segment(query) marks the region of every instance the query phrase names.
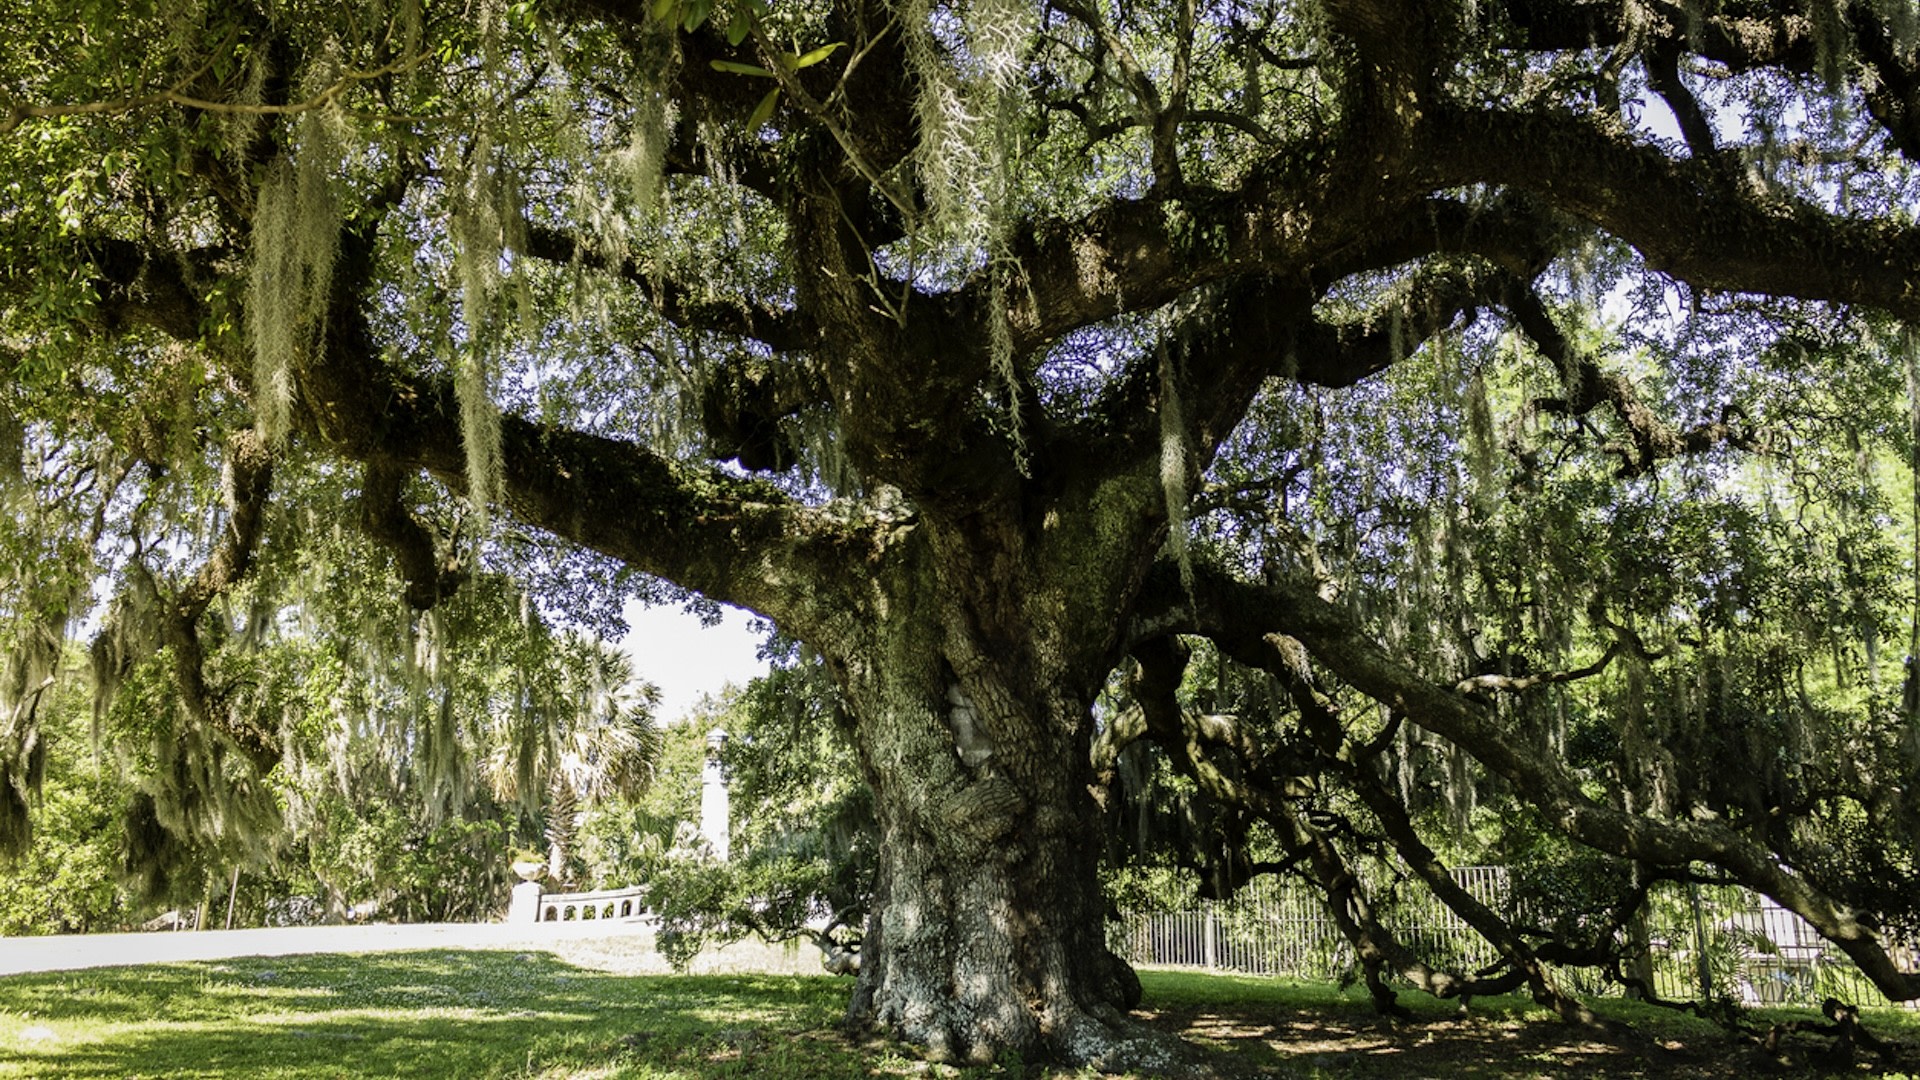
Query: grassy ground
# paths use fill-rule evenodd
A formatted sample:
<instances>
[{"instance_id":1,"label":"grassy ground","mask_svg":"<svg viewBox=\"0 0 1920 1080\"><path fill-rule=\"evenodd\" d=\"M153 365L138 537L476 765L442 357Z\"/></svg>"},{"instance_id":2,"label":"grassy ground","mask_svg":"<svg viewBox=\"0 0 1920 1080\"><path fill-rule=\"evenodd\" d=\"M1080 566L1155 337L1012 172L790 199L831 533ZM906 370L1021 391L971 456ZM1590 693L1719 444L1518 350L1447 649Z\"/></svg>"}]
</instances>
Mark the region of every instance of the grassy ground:
<instances>
[{"instance_id":1,"label":"grassy ground","mask_svg":"<svg viewBox=\"0 0 1920 1080\"><path fill-rule=\"evenodd\" d=\"M850 983L821 976L626 976L566 962L546 952L421 952L265 958L0 977L0 1077L402 1077L667 1078L762 1077L772 1080L908 1076L1064 1078L1076 1073L1007 1063L966 1071L928 1065L885 1043L849 1041L834 1030ZM1765 1055L1689 1018L1614 1007L1612 1013L1636 1024L1636 1034L1603 1042L1580 1037L1516 998L1480 1001L1466 1020L1440 1004L1414 1002L1420 1020L1390 1025L1373 1017L1360 994L1323 985L1166 972L1145 972L1148 1022L1221 1050L1248 1069L1302 1077L1726 1077L1880 1072L1885 1063L1823 1061L1824 1041L1802 1035L1782 1054ZM1920 1025L1903 1013L1881 1012L1869 1020L1879 1033L1911 1044L1890 1068L1920 1070Z\"/></svg>"}]
</instances>

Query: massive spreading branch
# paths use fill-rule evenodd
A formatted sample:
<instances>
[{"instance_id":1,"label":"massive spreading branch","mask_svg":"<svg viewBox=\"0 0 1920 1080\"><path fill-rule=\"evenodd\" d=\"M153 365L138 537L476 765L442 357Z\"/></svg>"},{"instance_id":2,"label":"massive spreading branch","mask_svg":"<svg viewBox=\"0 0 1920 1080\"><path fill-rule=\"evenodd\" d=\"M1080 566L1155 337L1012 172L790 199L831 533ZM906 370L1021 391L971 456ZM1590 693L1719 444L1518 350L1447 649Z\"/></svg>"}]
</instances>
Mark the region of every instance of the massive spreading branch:
<instances>
[{"instance_id":1,"label":"massive spreading branch","mask_svg":"<svg viewBox=\"0 0 1920 1080\"><path fill-rule=\"evenodd\" d=\"M1375 834L1498 946L1516 982L1578 1018L1539 960L1580 950L1534 939L1447 884L1434 827L1407 777L1406 723L1449 745L1560 836L1631 865L1638 885L1706 863L1805 916L1895 998L1920 990L1886 958L1866 897L1812 835L1842 818L1886 829L1919 811L1874 694L1893 571L1874 554L1874 478L1840 486L1821 454L1871 463L1900 381L1885 379L1887 325L1920 319L1920 28L1898 0L1738 3L1343 0L1227 4L900 0L400 3L311 12L218 0L92 26L37 3L1 50L0 349L19 369L4 405L31 439L151 464L154 489L225 524L178 537L206 569L173 607L182 694L206 700L200 641L264 535L295 546L329 534L261 529L300 488L277 455L355 476L339 525L378 542L412 611L434 610L532 530L706 597L755 609L819 652L851 712L883 849L853 1014L953 1057L985 1061L1011 1047L1112 1066L1192 1063L1124 1019L1139 989L1099 933L1094 742L1120 753L1095 700L1116 670L1144 664L1137 735L1264 827L1267 866L1307 867L1336 897L1386 1006L1390 970L1440 994L1479 988L1404 951L1347 870L1362 836ZM1805 753L1741 792L1708 784L1688 757L1765 737L1730 719L1735 684L1791 713ZM1273 688L1261 713L1197 726L1179 697L1183 633ZM1515 719L1552 694L1609 727L1613 758L1596 765ZM1707 686L1689 720L1648 714L1649 683ZM99 392L172 415L169 439L80 399ZM222 447L236 479L225 493L166 467ZM99 499L90 573L113 572L117 504ZM1834 698L1820 700L1794 650L1834 652ZM1842 762L1825 753L1843 725L1886 751ZM266 768L272 741L257 718L226 725ZM1325 828L1335 788L1378 830ZM1854 399L1828 410L1807 402L1810 369ZM194 355L163 382L141 360L164 348ZM1803 618L1787 614L1821 587L1847 597ZM1314 784L1274 763L1311 744ZM1609 796L1601 776L1646 778Z\"/></svg>"}]
</instances>

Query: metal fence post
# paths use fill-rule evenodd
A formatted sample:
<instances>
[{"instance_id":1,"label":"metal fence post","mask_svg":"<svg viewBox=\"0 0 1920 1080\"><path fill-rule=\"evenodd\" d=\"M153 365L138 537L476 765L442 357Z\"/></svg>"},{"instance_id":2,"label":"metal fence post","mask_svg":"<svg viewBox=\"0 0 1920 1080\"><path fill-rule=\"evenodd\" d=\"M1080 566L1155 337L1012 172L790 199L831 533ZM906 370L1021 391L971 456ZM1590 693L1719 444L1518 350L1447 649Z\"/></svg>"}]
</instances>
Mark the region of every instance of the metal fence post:
<instances>
[{"instance_id":1,"label":"metal fence post","mask_svg":"<svg viewBox=\"0 0 1920 1080\"><path fill-rule=\"evenodd\" d=\"M1707 955L1706 932L1699 897L1697 883L1688 882L1688 896L1692 919L1695 944L1696 971L1703 1001L1712 1001L1714 996L1711 970Z\"/></svg>"},{"instance_id":2,"label":"metal fence post","mask_svg":"<svg viewBox=\"0 0 1920 1080\"><path fill-rule=\"evenodd\" d=\"M1217 928L1215 902L1209 901L1206 905L1203 926L1204 940L1203 944L1204 966L1211 971L1218 968L1218 960L1216 951L1217 941Z\"/></svg>"}]
</instances>

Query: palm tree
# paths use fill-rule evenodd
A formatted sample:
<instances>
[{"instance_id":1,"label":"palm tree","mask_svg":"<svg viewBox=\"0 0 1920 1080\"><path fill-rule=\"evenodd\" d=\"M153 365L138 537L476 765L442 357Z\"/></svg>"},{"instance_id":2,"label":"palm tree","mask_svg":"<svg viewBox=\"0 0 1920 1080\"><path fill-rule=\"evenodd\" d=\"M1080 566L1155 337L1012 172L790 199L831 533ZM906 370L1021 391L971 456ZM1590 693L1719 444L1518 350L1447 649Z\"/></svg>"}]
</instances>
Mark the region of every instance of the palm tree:
<instances>
[{"instance_id":1,"label":"palm tree","mask_svg":"<svg viewBox=\"0 0 1920 1080\"><path fill-rule=\"evenodd\" d=\"M541 798L545 818L550 880L570 881L570 846L584 810L614 797L636 797L651 783L663 744L652 715L658 699L657 687L635 678L629 656L606 643L577 634L553 639L539 678L529 681L518 715L506 717L488 757L488 780L502 799Z\"/></svg>"}]
</instances>

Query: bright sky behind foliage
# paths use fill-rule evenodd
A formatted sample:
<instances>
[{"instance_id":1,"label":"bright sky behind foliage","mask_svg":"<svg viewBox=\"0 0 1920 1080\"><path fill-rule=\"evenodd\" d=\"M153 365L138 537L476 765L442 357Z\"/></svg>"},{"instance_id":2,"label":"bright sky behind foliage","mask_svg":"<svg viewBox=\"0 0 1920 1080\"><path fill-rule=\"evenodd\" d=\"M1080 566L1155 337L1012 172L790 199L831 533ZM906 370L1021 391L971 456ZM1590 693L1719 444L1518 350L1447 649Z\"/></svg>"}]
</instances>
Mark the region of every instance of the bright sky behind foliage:
<instances>
[{"instance_id":1,"label":"bright sky behind foliage","mask_svg":"<svg viewBox=\"0 0 1920 1080\"><path fill-rule=\"evenodd\" d=\"M756 655L761 637L750 630L751 617L736 608L725 608L723 621L715 627L703 627L698 617L673 606L648 608L631 601L623 613L631 629L620 646L633 657L635 675L660 687L661 697L655 721L665 724L679 720L706 694L717 694L728 682L744 686L750 679L766 673L768 664Z\"/></svg>"}]
</instances>

